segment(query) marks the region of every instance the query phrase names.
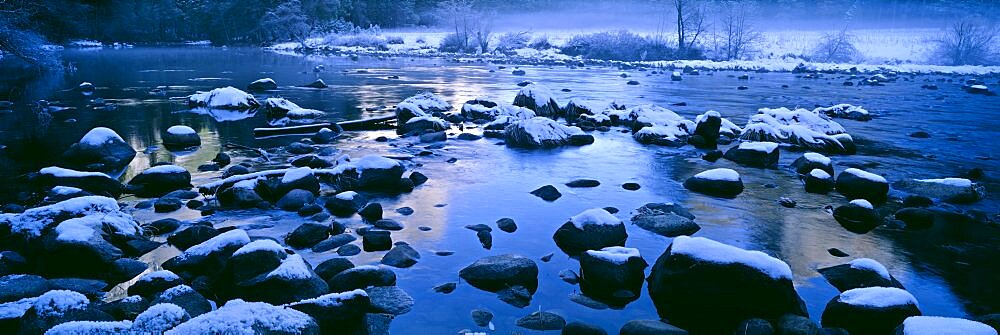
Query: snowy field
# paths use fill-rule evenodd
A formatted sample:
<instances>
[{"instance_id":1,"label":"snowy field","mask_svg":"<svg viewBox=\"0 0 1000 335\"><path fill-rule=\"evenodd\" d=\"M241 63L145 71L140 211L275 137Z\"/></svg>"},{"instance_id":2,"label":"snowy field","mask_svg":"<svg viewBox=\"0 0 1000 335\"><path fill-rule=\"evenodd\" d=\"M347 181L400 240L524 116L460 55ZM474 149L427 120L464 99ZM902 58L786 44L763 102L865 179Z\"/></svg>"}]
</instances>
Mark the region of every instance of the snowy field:
<instances>
[{"instance_id":1,"label":"snowy field","mask_svg":"<svg viewBox=\"0 0 1000 335\"><path fill-rule=\"evenodd\" d=\"M736 61L668 61L646 62L652 65L692 66L711 69L789 71L802 62L821 70L845 70L855 67L862 71L891 71L915 73L943 73L976 74L1000 73L1000 66L933 66L932 57L935 42L943 32L937 29L916 28L911 29L862 29L849 31L855 46L861 54L859 61L850 64L810 63L804 60L810 54L824 34L831 34L837 31L803 30L771 31L762 32L762 40L756 45L753 59ZM336 46L331 38L312 38L305 41L309 48L335 52L358 53L425 55L439 55L437 47L449 32L438 30L386 30L374 39L402 38L403 44L387 44L388 50L377 50L370 48ZM546 50L538 50L527 48L514 50L517 57L544 61L567 61L580 59L560 53L558 47L566 44L573 36L598 32L607 30L547 30L543 31L525 31L534 39L544 37L557 48ZM301 51L301 44L294 42L274 44L270 49L283 52ZM660 36L667 44L673 44L671 34L658 34L654 32L637 32L646 36ZM499 35L509 31L495 31L491 45L496 45ZM711 35L703 40L711 40Z\"/></svg>"}]
</instances>

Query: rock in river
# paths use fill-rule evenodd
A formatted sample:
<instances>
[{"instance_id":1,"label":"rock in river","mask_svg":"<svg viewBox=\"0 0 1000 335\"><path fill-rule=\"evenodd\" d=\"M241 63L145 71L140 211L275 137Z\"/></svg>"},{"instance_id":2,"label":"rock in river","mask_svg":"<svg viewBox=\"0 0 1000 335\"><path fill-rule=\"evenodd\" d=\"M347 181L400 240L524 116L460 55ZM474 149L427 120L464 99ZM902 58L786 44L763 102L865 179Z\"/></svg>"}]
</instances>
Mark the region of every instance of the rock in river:
<instances>
[{"instance_id":1,"label":"rock in river","mask_svg":"<svg viewBox=\"0 0 1000 335\"><path fill-rule=\"evenodd\" d=\"M867 233L879 225L878 219L875 213L874 208L871 203L863 199L856 199L845 205L840 206L834 209L833 215L837 222L841 224L847 230L855 233L862 234Z\"/></svg>"},{"instance_id":2,"label":"rock in river","mask_svg":"<svg viewBox=\"0 0 1000 335\"><path fill-rule=\"evenodd\" d=\"M731 169L717 168L699 173L687 179L684 183L684 187L692 191L708 195L726 198L734 198L743 191L744 187L741 179L739 173Z\"/></svg>"},{"instance_id":3,"label":"rock in river","mask_svg":"<svg viewBox=\"0 0 1000 335\"><path fill-rule=\"evenodd\" d=\"M182 167L175 165L157 165L149 168L132 178L129 182L127 188L129 192L141 197L155 197L164 195L172 191L191 188L191 176L189 172Z\"/></svg>"},{"instance_id":4,"label":"rock in river","mask_svg":"<svg viewBox=\"0 0 1000 335\"><path fill-rule=\"evenodd\" d=\"M572 217L557 230L553 236L556 243L564 252L573 255L589 250L598 250L605 247L624 245L628 236L624 225L622 221L602 208L594 208L582 212Z\"/></svg>"},{"instance_id":5,"label":"rock in river","mask_svg":"<svg viewBox=\"0 0 1000 335\"><path fill-rule=\"evenodd\" d=\"M135 150L129 145L113 130L103 127L96 127L85 134L78 143L71 145L69 149L64 152L62 157L68 167L95 171L109 171L121 169L130 163L136 154Z\"/></svg>"},{"instance_id":6,"label":"rock in river","mask_svg":"<svg viewBox=\"0 0 1000 335\"><path fill-rule=\"evenodd\" d=\"M878 287L867 287L848 290L835 297L827 304L822 316L822 326L827 327L843 328L852 334L889 334L899 326L908 317L921 315L916 298L906 291L898 288Z\"/></svg>"},{"instance_id":7,"label":"rock in river","mask_svg":"<svg viewBox=\"0 0 1000 335\"><path fill-rule=\"evenodd\" d=\"M931 198L939 199L946 202L958 204L964 204L973 203L981 199L985 193L984 187L968 179L960 178L942 178L938 179L906 179L893 184L899 189L910 193Z\"/></svg>"},{"instance_id":8,"label":"rock in river","mask_svg":"<svg viewBox=\"0 0 1000 335\"><path fill-rule=\"evenodd\" d=\"M889 189L889 185L884 177L865 171L854 168L849 168L840 173L836 180L836 187L837 191L849 199L864 199L874 204L878 204L886 201Z\"/></svg>"},{"instance_id":9,"label":"rock in river","mask_svg":"<svg viewBox=\"0 0 1000 335\"><path fill-rule=\"evenodd\" d=\"M776 167L779 159L778 143L768 142L744 142L735 147L731 148L724 154L724 158L742 165L746 166L764 168L772 168Z\"/></svg>"},{"instance_id":10,"label":"rock in river","mask_svg":"<svg viewBox=\"0 0 1000 335\"><path fill-rule=\"evenodd\" d=\"M638 298L641 290L644 278L644 270L648 265L640 255L638 249L614 246L603 248L599 250L588 250L580 255L581 283L581 289L585 294L610 305L621 306Z\"/></svg>"},{"instance_id":11,"label":"rock in river","mask_svg":"<svg viewBox=\"0 0 1000 335\"><path fill-rule=\"evenodd\" d=\"M805 307L792 284L792 273L790 267L782 261L758 251L749 251L701 237L678 236L656 262L647 280L649 293L660 316L687 330L708 333L731 333L741 320L755 317L773 319L785 314L806 315Z\"/></svg>"},{"instance_id":12,"label":"rock in river","mask_svg":"<svg viewBox=\"0 0 1000 335\"><path fill-rule=\"evenodd\" d=\"M181 125L176 125L168 128L166 132L162 136L162 140L165 147L172 148L181 149L199 146L201 142L200 138L195 130L190 127Z\"/></svg>"},{"instance_id":13,"label":"rock in river","mask_svg":"<svg viewBox=\"0 0 1000 335\"><path fill-rule=\"evenodd\" d=\"M494 292L513 286L520 286L528 288L533 291L537 286L538 267L533 260L522 256L509 254L484 257L459 271L459 276L473 286L483 290Z\"/></svg>"},{"instance_id":14,"label":"rock in river","mask_svg":"<svg viewBox=\"0 0 1000 335\"><path fill-rule=\"evenodd\" d=\"M817 271L832 285L842 292L856 288L871 287L890 287L903 288L902 284L895 279L883 265L872 259L866 258L859 258L853 260L848 263L819 269Z\"/></svg>"},{"instance_id":15,"label":"rock in river","mask_svg":"<svg viewBox=\"0 0 1000 335\"><path fill-rule=\"evenodd\" d=\"M673 237L681 235L691 235L700 230L700 226L693 221L694 216L686 210L675 204L669 203L649 203L636 210L636 214L632 217L631 222L643 229L668 237Z\"/></svg>"}]
</instances>

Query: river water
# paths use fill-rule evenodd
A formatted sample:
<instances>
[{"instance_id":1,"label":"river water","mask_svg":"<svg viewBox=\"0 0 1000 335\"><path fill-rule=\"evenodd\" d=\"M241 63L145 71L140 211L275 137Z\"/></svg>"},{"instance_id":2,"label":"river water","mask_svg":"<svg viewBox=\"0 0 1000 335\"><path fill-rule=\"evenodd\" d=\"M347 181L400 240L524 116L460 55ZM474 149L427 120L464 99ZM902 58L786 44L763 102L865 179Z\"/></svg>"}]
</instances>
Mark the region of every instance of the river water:
<instances>
[{"instance_id":1,"label":"river water","mask_svg":"<svg viewBox=\"0 0 1000 335\"><path fill-rule=\"evenodd\" d=\"M348 133L332 146L351 157L369 153L412 157L406 165L431 177L429 182L408 194L378 197L388 216L407 225L404 230L392 233L393 241L406 241L423 254L418 264L408 269L396 269L398 285L415 298L413 311L395 318L392 330L403 333L417 328L434 333L453 333L464 328L475 329L468 312L476 307L493 311L497 333L526 332L513 324L516 319L538 309L556 312L570 320L586 320L614 332L628 320L657 318L645 288L641 298L620 310L587 308L567 298L580 289L558 279L562 269L578 270L578 262L557 249L551 235L569 217L589 208L615 206L627 223L628 213L648 202L676 202L690 209L703 229L696 234L747 249L763 251L787 262L793 270L796 287L815 320L836 292L815 270L851 260L829 255L827 248L838 248L856 257L870 257L882 263L917 298L925 315L968 316L1000 311L1000 247L1000 228L959 220L937 223L933 229L913 232L882 228L861 236L842 229L824 207L846 203L842 196L807 194L793 172L784 168L800 154L782 150L781 170L743 168L723 159L713 164L700 159L701 152L690 147L672 148L641 145L620 132L595 133L594 145L546 150L510 149L489 139L474 141L450 140L431 156L416 156L425 146L406 139L375 143L375 136L395 137L392 131ZM516 83L528 79L551 87L560 103L570 98L613 100L626 104L650 103L667 107L688 118L712 109L740 125L760 107L805 107L849 103L866 107L876 118L867 122L838 120L858 142L859 154L833 157L837 172L854 163L891 180L951 177L975 167L985 169L986 198L975 204L947 208L983 211L994 218L999 209L994 140L1000 125L1000 98L967 94L959 88L962 77L935 75L906 76L883 87L844 87L842 74L809 79L788 73L754 73L749 81L738 80L735 72L704 73L675 83L666 75L607 67L521 66L528 75L516 76L494 64L431 58L359 58L288 55L247 48L184 47L87 50L70 49L63 55L77 70L22 79L0 78L0 100L14 100L16 110L0 115L0 162L6 201L19 187L16 176L58 163L58 155L94 126L112 127L140 152L122 176L124 181L154 163L168 161L191 170L195 185L218 179L219 172L197 172L197 166L213 158L225 142L263 148L273 153L272 165L281 165L289 156L279 149L299 137L255 139L251 129L266 125L263 115L226 123L189 111L181 96L226 85L242 88L255 79L271 77L281 86L257 97L283 96L303 107L327 111L326 120L337 121L387 115L392 109L365 110L370 107L389 106L421 91L433 91L456 105L480 95L511 101L518 90ZM457 271L480 257L513 252L535 259L539 266L539 288L528 308L516 308L462 282L452 294L434 293L432 286L459 280ZM241 225L253 236L281 237L304 220L296 215L279 210L223 211L209 217L217 226ZM742 174L747 191L731 201L687 192L680 183L695 173L714 167L734 168ZM191 126L201 135L203 145L193 152L173 153L159 147L161 133L175 123ZM651 265L671 240L629 224L627 246L637 248ZM490 224L502 217L514 218L519 228L512 235L494 229L492 250L485 250L466 224ZM42 121L26 105L40 99L77 109L56 113ZM133 211L141 223L165 217L197 221L199 213L185 209L170 214L155 214L150 210ZM550 204L528 193L546 183L555 185L564 195ZM571 189L561 184L579 178L592 178L602 182L597 188ZM167 245L142 258L156 265L177 252ZM377 264L383 252L352 256L354 264ZM96 94L86 97L72 89L84 80L98 86ZM85 107L95 96L117 105L115 109L94 109ZM299 251L313 265L336 255ZM326 89L296 88L319 78L331 86ZM228 150L236 160L260 160L250 152ZM775 201L784 196L798 201L797 208L783 208ZM641 190L627 191L619 186L626 182L639 182ZM416 213L403 217L392 210L406 205ZM921 140L907 135L924 130L932 136ZM362 227L359 218L344 220L350 228ZM932 82L941 88L933 92L919 87ZM149 93L157 86L165 86L165 95ZM433 251L455 251L453 256L437 256ZM556 254L548 263L538 260L548 253Z\"/></svg>"}]
</instances>

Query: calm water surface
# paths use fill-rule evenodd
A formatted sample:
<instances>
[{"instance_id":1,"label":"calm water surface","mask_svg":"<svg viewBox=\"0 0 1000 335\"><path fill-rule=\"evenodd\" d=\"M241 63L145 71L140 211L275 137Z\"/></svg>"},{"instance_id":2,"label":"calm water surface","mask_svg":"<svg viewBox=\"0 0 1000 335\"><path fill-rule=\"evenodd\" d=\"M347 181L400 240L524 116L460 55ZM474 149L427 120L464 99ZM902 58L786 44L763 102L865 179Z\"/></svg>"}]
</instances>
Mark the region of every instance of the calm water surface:
<instances>
[{"instance_id":1,"label":"calm water surface","mask_svg":"<svg viewBox=\"0 0 1000 335\"><path fill-rule=\"evenodd\" d=\"M388 216L406 224L406 229L392 234L393 241L406 241L422 253L421 261L409 269L396 269L398 284L416 299L414 310L392 321L393 331L404 332L418 327L433 333L453 333L462 329L476 329L468 314L474 307L494 311L497 333L528 332L513 325L516 319L538 309L553 311L567 318L600 324L613 333L627 320L657 317L647 293L621 310L594 310L568 300L579 288L559 280L557 273L564 269L578 270L578 262L559 251L550 237L567 218L589 208L615 206L626 223L631 211L648 202L676 202L692 210L702 228L696 235L775 255L792 266L796 286L814 320L837 291L814 270L848 261L828 255L826 249L836 247L856 257L870 257L884 264L918 300L925 315L967 316L1000 311L999 229L958 220L939 222L931 231L907 232L882 228L860 236L842 229L823 207L847 202L840 195L807 194L792 171L743 168L726 161L711 163L699 159L702 152L691 148L666 148L637 144L627 133L595 133L595 145L547 150L510 149L489 139L470 142L451 140L431 156L411 158L406 165L429 176L431 181L408 194L379 198ZM549 86L562 103L572 97L665 105L682 102L688 105L667 107L689 118L713 109L740 125L760 107L810 107L840 103L860 104L876 115L871 122L839 120L860 145L858 155L833 157L838 172L851 162L893 180L955 176L975 166L986 170L987 199L957 210L981 210L993 216L998 212L995 141L1000 124L1000 98L965 94L959 88L960 77L916 76L880 87L843 87L844 76L830 75L822 79L803 79L787 73L755 73L750 81L736 80L734 72L703 73L674 83L667 76L610 68L571 69L564 67L524 66L528 76L521 77L487 63L455 63L444 59L307 57L238 48L136 48L119 50L67 50L64 57L76 65L76 72L16 80L0 78L0 98L17 102L16 111L0 115L0 165L7 197L16 189L15 176L57 163L59 154L94 126L110 126L141 152L122 175L123 181L156 162L168 161L192 170L195 185L217 179L219 172L197 172L196 167L213 158L225 142L263 148L273 154L269 164L249 152L228 150L236 159L282 167L289 157L279 148L299 137L253 139L252 129L267 124L262 114L241 121L217 122L209 116L189 112L181 98L196 91L231 85L240 88L262 76L276 79L280 89L256 97L281 96L304 107L326 111L329 122L384 115L392 110L363 111L368 107L391 106L412 94L430 90L458 105L480 95L512 101L519 81L529 79ZM516 252L538 261L540 284L530 306L520 309L499 301L494 294L460 283L456 291L447 295L433 292L432 286L459 280L457 271L482 256ZM304 220L292 212L251 210L222 212L208 217L219 226L241 226L253 236L281 237ZM747 191L732 201L688 193L680 184L696 172L715 167L735 168L742 174ZM394 132L351 132L332 145L342 153L405 156L422 152L424 146L407 139L378 144L373 138ZM195 152L173 153L159 148L161 132L175 123L197 129L204 144ZM629 225L627 246L637 248L651 265L671 240ZM502 217L514 218L520 229L510 235L495 229L493 250L484 250L467 224L490 224ZM39 98L75 109L41 121L25 106ZM187 209L167 215L136 209L133 214L143 223L167 216L190 220L199 220L199 213ZM545 184L556 185L564 196L551 204L527 193ZM591 189L569 189L561 184L579 178L595 178L603 184ZM142 258L156 265L178 252L165 246ZM86 98L71 89L85 80L99 87L95 95ZM85 107L96 96L117 104L116 110L97 110ZM383 252L352 256L355 265L377 263ZM336 254L299 251L314 265ZM327 90L296 88L319 78L331 86ZM780 196L797 200L797 208L783 208L775 202ZM781 166L788 166L799 153L782 151ZM411 206L416 212L403 218L392 209ZM626 192L620 184L637 181L643 188ZM933 137L915 140L907 134L925 130ZM939 91L920 90L928 81L938 83ZM148 93L156 86L166 86L166 96ZM345 220L352 229L363 226L357 218ZM549 263L537 259L549 253L556 253ZM435 256L440 250L455 251L453 256ZM639 86L625 85L631 79L641 81Z\"/></svg>"}]
</instances>

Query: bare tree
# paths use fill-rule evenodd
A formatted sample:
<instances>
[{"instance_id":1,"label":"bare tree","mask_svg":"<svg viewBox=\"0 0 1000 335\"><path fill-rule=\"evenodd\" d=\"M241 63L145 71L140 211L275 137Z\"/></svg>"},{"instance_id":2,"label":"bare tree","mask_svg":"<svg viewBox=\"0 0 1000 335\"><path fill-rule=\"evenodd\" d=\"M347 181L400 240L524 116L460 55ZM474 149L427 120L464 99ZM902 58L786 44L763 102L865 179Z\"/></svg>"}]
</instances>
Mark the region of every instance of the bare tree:
<instances>
[{"instance_id":1,"label":"bare tree","mask_svg":"<svg viewBox=\"0 0 1000 335\"><path fill-rule=\"evenodd\" d=\"M997 60L992 48L998 34L997 29L984 26L968 21L955 22L951 27L937 43L936 56L943 62L949 65L985 65Z\"/></svg>"},{"instance_id":2,"label":"bare tree","mask_svg":"<svg viewBox=\"0 0 1000 335\"><path fill-rule=\"evenodd\" d=\"M699 37L707 30L707 26L704 6L696 0L673 0L673 5L676 15L676 30L678 39L678 52L685 55L696 43Z\"/></svg>"},{"instance_id":3,"label":"bare tree","mask_svg":"<svg viewBox=\"0 0 1000 335\"><path fill-rule=\"evenodd\" d=\"M722 32L722 37L720 54L727 60L740 59L747 56L753 52L753 47L762 40L763 36L756 30L751 21L755 10L754 6L750 3L729 0L722 3L722 16L720 20L720 24Z\"/></svg>"},{"instance_id":4,"label":"bare tree","mask_svg":"<svg viewBox=\"0 0 1000 335\"><path fill-rule=\"evenodd\" d=\"M479 47L481 53L489 53L489 43L492 35L493 21L494 14L490 13L479 13L480 19L476 20L473 26L475 40Z\"/></svg>"},{"instance_id":5,"label":"bare tree","mask_svg":"<svg viewBox=\"0 0 1000 335\"><path fill-rule=\"evenodd\" d=\"M472 30L475 20L474 13L471 0L448 0L440 3L439 8L440 15L446 20L452 24L454 31L454 36L450 42L456 44L449 47L454 48L461 52L469 49L469 41L472 36Z\"/></svg>"},{"instance_id":6,"label":"bare tree","mask_svg":"<svg viewBox=\"0 0 1000 335\"><path fill-rule=\"evenodd\" d=\"M855 37L847 32L846 28L836 33L825 33L814 50L812 56L816 61L825 62L849 63L854 61L861 57L860 51L855 47L854 43Z\"/></svg>"}]
</instances>

